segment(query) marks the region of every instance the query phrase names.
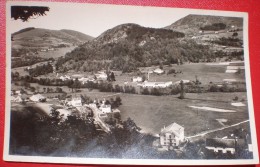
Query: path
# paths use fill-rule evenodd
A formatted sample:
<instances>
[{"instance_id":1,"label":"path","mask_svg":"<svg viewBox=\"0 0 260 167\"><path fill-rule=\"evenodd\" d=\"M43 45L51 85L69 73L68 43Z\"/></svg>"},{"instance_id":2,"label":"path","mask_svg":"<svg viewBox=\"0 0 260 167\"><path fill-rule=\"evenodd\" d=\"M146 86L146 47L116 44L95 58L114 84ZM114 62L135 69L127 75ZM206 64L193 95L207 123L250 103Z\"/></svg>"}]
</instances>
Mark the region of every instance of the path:
<instances>
[{"instance_id":1,"label":"path","mask_svg":"<svg viewBox=\"0 0 260 167\"><path fill-rule=\"evenodd\" d=\"M203 132L192 136L186 137L188 139L195 138L196 137L203 136L207 134L219 131L232 127L237 126L244 123L249 122L249 120L247 120L231 125L220 128L215 129L206 131Z\"/></svg>"}]
</instances>

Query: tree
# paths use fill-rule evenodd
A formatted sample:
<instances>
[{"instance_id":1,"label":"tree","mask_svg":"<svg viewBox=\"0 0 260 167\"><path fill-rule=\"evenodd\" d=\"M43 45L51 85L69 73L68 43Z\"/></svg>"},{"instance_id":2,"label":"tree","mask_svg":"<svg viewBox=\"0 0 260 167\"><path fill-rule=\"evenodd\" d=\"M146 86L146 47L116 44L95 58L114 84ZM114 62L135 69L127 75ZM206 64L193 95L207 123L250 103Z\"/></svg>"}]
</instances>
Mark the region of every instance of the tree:
<instances>
[{"instance_id":1,"label":"tree","mask_svg":"<svg viewBox=\"0 0 260 167\"><path fill-rule=\"evenodd\" d=\"M11 18L15 19L14 20L20 19L24 22L29 20L28 19L34 18L37 17L46 15L45 11L46 12L49 11L49 7L39 6L11 6Z\"/></svg>"},{"instance_id":2,"label":"tree","mask_svg":"<svg viewBox=\"0 0 260 167\"><path fill-rule=\"evenodd\" d=\"M236 33L235 31L232 36L235 37L239 36L238 35L237 31Z\"/></svg>"},{"instance_id":3,"label":"tree","mask_svg":"<svg viewBox=\"0 0 260 167\"><path fill-rule=\"evenodd\" d=\"M116 81L115 76L113 72L111 72L110 77L111 81Z\"/></svg>"},{"instance_id":4,"label":"tree","mask_svg":"<svg viewBox=\"0 0 260 167\"><path fill-rule=\"evenodd\" d=\"M184 99L185 94L184 85L183 81L181 79L180 85L180 89L181 87L180 92L180 97L178 98L183 99Z\"/></svg>"}]
</instances>

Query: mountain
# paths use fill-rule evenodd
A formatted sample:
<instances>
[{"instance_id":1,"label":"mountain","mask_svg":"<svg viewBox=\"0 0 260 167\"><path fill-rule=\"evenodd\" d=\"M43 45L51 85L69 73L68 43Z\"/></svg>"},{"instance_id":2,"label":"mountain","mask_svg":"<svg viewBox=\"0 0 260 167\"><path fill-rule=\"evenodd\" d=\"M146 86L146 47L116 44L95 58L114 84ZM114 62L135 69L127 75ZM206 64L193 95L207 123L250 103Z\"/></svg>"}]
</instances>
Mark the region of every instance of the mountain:
<instances>
[{"instance_id":1,"label":"mountain","mask_svg":"<svg viewBox=\"0 0 260 167\"><path fill-rule=\"evenodd\" d=\"M211 30L213 31L218 30L218 27L214 26L215 25L221 24L225 25L221 28L220 26L219 29L220 30L229 30L233 28L242 28L243 26L243 19L238 17L226 17L220 16L200 15L187 15L187 16L181 19L166 27L164 28L168 29L182 32L186 34L195 34L197 33L204 28L210 28L207 30Z\"/></svg>"},{"instance_id":2,"label":"mountain","mask_svg":"<svg viewBox=\"0 0 260 167\"><path fill-rule=\"evenodd\" d=\"M60 72L64 72L69 70L84 71L95 71L108 68L116 70L121 70L124 72L129 72L135 70L139 67L155 65L177 63L179 60L197 62L201 59L206 59L206 57L210 57L211 54L207 46L200 45L189 39L185 39L185 34L180 32L166 29L159 29L143 27L139 25L131 23L119 25L106 31L96 38L81 45L57 60L57 67Z\"/></svg>"},{"instance_id":3,"label":"mountain","mask_svg":"<svg viewBox=\"0 0 260 167\"><path fill-rule=\"evenodd\" d=\"M57 45L62 43L70 45L76 45L93 39L93 37L91 37L82 33L76 31L68 30L48 30L50 29L35 28L31 27L29 28L24 29L12 34L13 43L12 43L14 48L17 43L17 45L21 44L22 46L33 47L41 46L42 47L49 47Z\"/></svg>"},{"instance_id":4,"label":"mountain","mask_svg":"<svg viewBox=\"0 0 260 167\"><path fill-rule=\"evenodd\" d=\"M193 15L189 15L164 28L155 28L143 27L139 25L130 23L126 24L122 24L106 31L96 38L81 45L57 60L57 69L61 72L65 72L70 70L83 71L97 71L101 69L108 69L121 70L124 72L130 72L141 67L156 65L189 62L210 62L214 61L243 60L243 22L242 18L232 17Z\"/></svg>"},{"instance_id":5,"label":"mountain","mask_svg":"<svg viewBox=\"0 0 260 167\"><path fill-rule=\"evenodd\" d=\"M30 27L21 30L12 34L12 57L35 56L45 58L54 58L58 57L63 56L68 52L74 49L75 47L93 39L93 37L84 34L76 31L70 30L53 30L38 28Z\"/></svg>"},{"instance_id":6,"label":"mountain","mask_svg":"<svg viewBox=\"0 0 260 167\"><path fill-rule=\"evenodd\" d=\"M70 35L77 38L78 39L82 42L84 42L94 39L94 38L90 36L80 32L72 30L64 29L60 30L60 31Z\"/></svg>"}]
</instances>

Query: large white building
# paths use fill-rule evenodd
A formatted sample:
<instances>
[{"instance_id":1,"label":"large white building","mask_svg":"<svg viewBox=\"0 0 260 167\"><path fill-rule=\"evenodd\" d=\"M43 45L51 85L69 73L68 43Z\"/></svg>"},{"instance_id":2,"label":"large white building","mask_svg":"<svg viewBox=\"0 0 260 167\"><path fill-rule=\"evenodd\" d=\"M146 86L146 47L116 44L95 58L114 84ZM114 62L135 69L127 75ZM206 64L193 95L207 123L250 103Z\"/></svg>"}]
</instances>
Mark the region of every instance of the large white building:
<instances>
[{"instance_id":1,"label":"large white building","mask_svg":"<svg viewBox=\"0 0 260 167\"><path fill-rule=\"evenodd\" d=\"M170 86L174 83L172 81L164 82L153 82L145 81L141 86L145 88L147 87L148 88L165 88Z\"/></svg>"},{"instance_id":2,"label":"large white building","mask_svg":"<svg viewBox=\"0 0 260 167\"><path fill-rule=\"evenodd\" d=\"M161 133L159 134L160 138L160 146L165 150L170 150L175 148L179 146L185 140L184 133L184 127L183 127L176 123L173 123L168 126L161 129Z\"/></svg>"}]
</instances>

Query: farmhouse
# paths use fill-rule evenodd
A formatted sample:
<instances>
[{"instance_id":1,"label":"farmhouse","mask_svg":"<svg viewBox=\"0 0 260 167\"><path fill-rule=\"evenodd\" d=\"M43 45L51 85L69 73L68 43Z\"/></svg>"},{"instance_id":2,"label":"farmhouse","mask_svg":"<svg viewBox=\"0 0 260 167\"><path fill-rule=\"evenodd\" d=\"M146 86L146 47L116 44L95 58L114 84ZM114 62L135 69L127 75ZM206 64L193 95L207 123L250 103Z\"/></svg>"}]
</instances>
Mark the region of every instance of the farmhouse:
<instances>
[{"instance_id":1,"label":"farmhouse","mask_svg":"<svg viewBox=\"0 0 260 167\"><path fill-rule=\"evenodd\" d=\"M36 94L34 95L29 98L31 101L38 102L45 102L46 101L46 97L42 96L44 95L38 94Z\"/></svg>"},{"instance_id":2,"label":"farmhouse","mask_svg":"<svg viewBox=\"0 0 260 167\"><path fill-rule=\"evenodd\" d=\"M160 138L160 146L165 150L169 150L178 147L183 141L184 143L184 127L183 127L176 123L173 123L168 126L161 129L161 133L159 134Z\"/></svg>"},{"instance_id":3,"label":"farmhouse","mask_svg":"<svg viewBox=\"0 0 260 167\"><path fill-rule=\"evenodd\" d=\"M152 71L157 74L163 74L164 72L165 71L159 68L156 69Z\"/></svg>"},{"instance_id":4,"label":"farmhouse","mask_svg":"<svg viewBox=\"0 0 260 167\"><path fill-rule=\"evenodd\" d=\"M102 103L99 108L100 109L102 113L108 113L112 112L111 107L111 105L107 104L105 104L105 100L103 100Z\"/></svg>"},{"instance_id":5,"label":"farmhouse","mask_svg":"<svg viewBox=\"0 0 260 167\"><path fill-rule=\"evenodd\" d=\"M245 141L242 139L229 139L213 138L209 138L207 139L206 140L206 149L213 151L213 152L227 154L225 153L235 154L237 148L240 147L240 148L244 146L245 145Z\"/></svg>"},{"instance_id":6,"label":"farmhouse","mask_svg":"<svg viewBox=\"0 0 260 167\"><path fill-rule=\"evenodd\" d=\"M165 88L171 86L173 84L172 81L164 82L152 82L144 81L146 82L142 82L144 83L140 85L145 88L147 87L148 88Z\"/></svg>"},{"instance_id":7,"label":"farmhouse","mask_svg":"<svg viewBox=\"0 0 260 167\"><path fill-rule=\"evenodd\" d=\"M68 105L75 106L73 107L78 107L82 106L82 102L81 97L74 97L76 98L72 98L72 100L68 102Z\"/></svg>"},{"instance_id":8,"label":"farmhouse","mask_svg":"<svg viewBox=\"0 0 260 167\"><path fill-rule=\"evenodd\" d=\"M108 77L106 73L104 71L100 71L96 74L95 75L98 80L107 80L107 76Z\"/></svg>"},{"instance_id":9,"label":"farmhouse","mask_svg":"<svg viewBox=\"0 0 260 167\"><path fill-rule=\"evenodd\" d=\"M71 77L66 75L64 76L60 76L60 79L63 81L71 79Z\"/></svg>"},{"instance_id":10,"label":"farmhouse","mask_svg":"<svg viewBox=\"0 0 260 167\"><path fill-rule=\"evenodd\" d=\"M142 82L143 80L143 78L139 76L135 77L133 77L132 80L134 82Z\"/></svg>"},{"instance_id":11,"label":"farmhouse","mask_svg":"<svg viewBox=\"0 0 260 167\"><path fill-rule=\"evenodd\" d=\"M181 82L181 81L185 84L190 83L190 80L182 80L174 82L175 85L179 85Z\"/></svg>"}]
</instances>

